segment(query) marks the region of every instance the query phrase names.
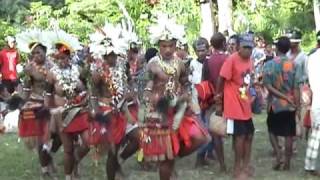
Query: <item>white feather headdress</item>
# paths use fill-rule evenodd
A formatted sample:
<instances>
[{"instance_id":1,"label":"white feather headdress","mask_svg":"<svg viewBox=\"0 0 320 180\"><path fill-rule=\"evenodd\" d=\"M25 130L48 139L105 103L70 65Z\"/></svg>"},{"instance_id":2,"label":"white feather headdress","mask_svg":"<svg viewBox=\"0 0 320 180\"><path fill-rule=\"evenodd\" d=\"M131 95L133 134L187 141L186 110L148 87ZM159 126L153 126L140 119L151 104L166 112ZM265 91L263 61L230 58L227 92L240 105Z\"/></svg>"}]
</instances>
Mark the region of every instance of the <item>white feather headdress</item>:
<instances>
[{"instance_id":1,"label":"white feather headdress","mask_svg":"<svg viewBox=\"0 0 320 180\"><path fill-rule=\"evenodd\" d=\"M149 27L150 37L151 42L152 44L156 44L161 40L173 40L184 41L185 32L184 27L183 25L178 25L173 18L168 18L170 17L166 14L158 14L157 17L156 24L153 25Z\"/></svg>"},{"instance_id":2,"label":"white feather headdress","mask_svg":"<svg viewBox=\"0 0 320 180\"><path fill-rule=\"evenodd\" d=\"M91 42L89 45L90 51L92 54L94 58L98 58L102 59L104 55L107 55L113 52L118 55L125 55L128 49L128 40L124 38L122 28L120 24L119 24L115 26L110 23L106 22L103 28L98 28L95 33L94 33L90 35L89 36Z\"/></svg>"},{"instance_id":3,"label":"white feather headdress","mask_svg":"<svg viewBox=\"0 0 320 180\"><path fill-rule=\"evenodd\" d=\"M122 12L123 16L124 14L124 18L121 22L122 32L123 39L124 38L130 46L131 43L141 44L141 42L139 40L139 38L135 31L134 26L134 22L133 20L126 9L124 4L120 1L117 1L119 8Z\"/></svg>"},{"instance_id":4,"label":"white feather headdress","mask_svg":"<svg viewBox=\"0 0 320 180\"><path fill-rule=\"evenodd\" d=\"M16 35L17 48L21 51L25 53L31 53L31 52L36 46L41 44L42 45L49 49L51 48L51 44L46 32L42 30L34 28L35 29L28 29L25 31L21 32L17 34Z\"/></svg>"},{"instance_id":5,"label":"white feather headdress","mask_svg":"<svg viewBox=\"0 0 320 180\"><path fill-rule=\"evenodd\" d=\"M78 39L74 36L62 30L56 30L48 32L48 35L52 44L53 47L56 48L56 44L57 45L59 44L61 45L72 53L76 51L80 50L83 48L80 43Z\"/></svg>"}]
</instances>

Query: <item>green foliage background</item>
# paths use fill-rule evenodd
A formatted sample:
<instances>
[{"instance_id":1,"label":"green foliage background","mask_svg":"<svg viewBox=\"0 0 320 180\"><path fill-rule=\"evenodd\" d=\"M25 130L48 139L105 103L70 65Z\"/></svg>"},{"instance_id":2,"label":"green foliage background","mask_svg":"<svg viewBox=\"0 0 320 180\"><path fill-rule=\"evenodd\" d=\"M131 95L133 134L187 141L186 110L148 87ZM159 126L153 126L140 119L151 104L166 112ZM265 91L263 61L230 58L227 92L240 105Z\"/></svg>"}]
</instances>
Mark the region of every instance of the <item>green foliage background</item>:
<instances>
[{"instance_id":1,"label":"green foliage background","mask_svg":"<svg viewBox=\"0 0 320 180\"><path fill-rule=\"evenodd\" d=\"M261 34L266 37L269 42L274 38L281 36L285 30L290 29L298 29L302 31L304 35L303 37L302 46L307 52L315 46L315 33L314 31L315 27L314 22L313 7L312 0L255 0L255 4L251 3L247 3L249 1L237 0L235 4L234 11L234 29L239 32L246 30L252 30Z\"/></svg>"},{"instance_id":2,"label":"green foliage background","mask_svg":"<svg viewBox=\"0 0 320 180\"><path fill-rule=\"evenodd\" d=\"M95 26L99 26L103 25L105 21L115 22L119 22L123 16L117 5L116 0L44 0L40 1L30 0L0 0L0 31L0 47L4 44L3 40L5 36L14 34L25 28L35 26L45 28L50 27L52 19L56 19L60 27L65 30L78 36L84 44L88 42L88 34L94 31ZM315 35L314 28L314 22L312 0L233 0L233 21L235 32L242 32L248 30L252 30L265 36L270 42L272 38L280 36L285 29L294 28L302 30L304 34L303 40L303 46L305 50L311 49L314 45L314 39ZM197 0L181 0L177 1L171 0L159 0L160 4L152 5L148 4L146 0L122 0L135 23L137 32L147 48L149 45L150 47L147 28L152 22L155 12L160 11L168 13L172 16L176 17L179 23L186 25L187 34L187 38L190 44L199 34L201 17L200 16L200 8ZM214 14L218 11L214 0Z\"/></svg>"}]
</instances>

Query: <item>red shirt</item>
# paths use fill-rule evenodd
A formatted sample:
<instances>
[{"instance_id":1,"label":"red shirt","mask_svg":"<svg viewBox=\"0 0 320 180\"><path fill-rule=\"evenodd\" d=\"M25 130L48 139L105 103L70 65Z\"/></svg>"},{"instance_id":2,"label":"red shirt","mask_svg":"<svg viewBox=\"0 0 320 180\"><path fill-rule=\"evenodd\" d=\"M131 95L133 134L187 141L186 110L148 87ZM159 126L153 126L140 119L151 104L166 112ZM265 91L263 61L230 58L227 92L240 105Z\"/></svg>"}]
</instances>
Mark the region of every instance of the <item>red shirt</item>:
<instances>
[{"instance_id":1,"label":"red shirt","mask_svg":"<svg viewBox=\"0 0 320 180\"><path fill-rule=\"evenodd\" d=\"M0 51L0 61L1 69L2 79L7 80L15 80L18 78L16 68L17 63L18 65L19 59L19 55L16 49L4 49Z\"/></svg>"},{"instance_id":2,"label":"red shirt","mask_svg":"<svg viewBox=\"0 0 320 180\"><path fill-rule=\"evenodd\" d=\"M210 58L204 61L203 70L203 78L204 80L208 80L213 84L214 88L216 88L216 84L220 73L221 68L228 56L223 52L213 52L213 53L210 57Z\"/></svg>"},{"instance_id":3,"label":"red shirt","mask_svg":"<svg viewBox=\"0 0 320 180\"><path fill-rule=\"evenodd\" d=\"M237 52L228 57L228 58L223 65L221 69L220 74L225 80L224 87L224 114L225 118L236 120L248 120L252 118L251 109L251 99L249 91L249 87L251 82L251 73L253 69L253 64L252 60L243 60Z\"/></svg>"}]
</instances>

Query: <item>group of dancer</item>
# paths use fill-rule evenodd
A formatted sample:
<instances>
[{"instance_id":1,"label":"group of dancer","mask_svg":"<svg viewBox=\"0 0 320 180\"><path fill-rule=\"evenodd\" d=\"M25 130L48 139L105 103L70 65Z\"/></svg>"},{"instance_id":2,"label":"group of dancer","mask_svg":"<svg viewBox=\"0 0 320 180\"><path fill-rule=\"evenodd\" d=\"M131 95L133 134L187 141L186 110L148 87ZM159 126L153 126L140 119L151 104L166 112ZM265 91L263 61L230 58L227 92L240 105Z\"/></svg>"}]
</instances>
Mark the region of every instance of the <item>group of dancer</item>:
<instances>
[{"instance_id":1,"label":"group of dancer","mask_svg":"<svg viewBox=\"0 0 320 180\"><path fill-rule=\"evenodd\" d=\"M223 139L225 134L233 135L234 165L233 175L237 179L247 179L254 174L254 168L251 162L251 148L255 129L252 118L252 105L256 97L255 86L259 86L268 91L267 124L271 142L276 158L273 170L290 170L294 137L296 133L296 117L301 115L301 89L307 84L305 66L306 56L302 55L297 43L302 38L295 33L278 38L274 44L277 54L263 52L264 56L260 58L259 47L255 47L253 35L249 33L231 36L228 40L228 49L226 49L226 37L221 33L214 34L210 40L211 50L207 40L201 37L195 40L193 46L197 59L188 60L184 28L165 14L159 14L156 22L149 27L151 45L158 46L159 52L152 48L143 56L141 44L135 32L132 20L126 16L122 23L114 25L108 22L102 27L96 27L95 31L88 36L90 41L87 46L83 46L75 36L55 27L51 29L28 29L15 35L15 40L18 50L29 55L25 63L22 93L12 95L11 104L15 99L21 99L18 133L28 147L37 149L41 167L41 178L46 179L56 179L56 169L51 155L63 147L65 180L73 180L79 178L79 162L92 150L107 149L106 175L108 180L114 180L117 174L121 174L121 165L132 155L137 154L139 160L158 163L160 180L172 180L176 175L174 166L176 157L183 157L197 151L197 165L203 165L212 152L213 144L221 172L227 172L224 160ZM305 170L312 175L320 175L315 169L315 162L319 145L319 128L316 115L318 108L313 99L313 119L311 139L308 145ZM317 88L315 79L318 75L316 69L310 68L309 74L311 89ZM285 136L285 152L283 158L278 136ZM317 53L318 49L311 56L311 63L315 63ZM319 45L320 32L317 36Z\"/></svg>"},{"instance_id":2,"label":"group of dancer","mask_svg":"<svg viewBox=\"0 0 320 180\"><path fill-rule=\"evenodd\" d=\"M62 144L64 155L64 171L66 180L75 179L79 177L78 165L82 158L86 156L92 147L102 146L108 149L108 158L106 164L107 179L113 180L120 170L120 166L123 161L137 152L142 153L144 161L159 162L159 174L161 180L170 180L173 176L175 158L189 155L209 140L208 133L200 124L190 106L192 102L190 98L190 86L187 69L183 61L177 59L175 53L177 41L183 41L185 28L163 14L150 29L152 42L159 47L159 53L154 56L145 67L144 78L145 86L142 90L136 85L137 79L132 76L138 65L136 60L133 64L129 59L137 55L137 39L130 22L115 25L108 23L89 36L90 42L87 49L83 49L88 55L78 64L73 56L83 48L77 38L60 29L49 30L33 29L26 30L16 35L17 48L22 52L29 53L29 58L24 66L25 77L23 83L23 95L24 103L21 108L19 123L19 136L38 150L42 174L42 178L54 178L55 169L51 153L57 152Z\"/></svg>"}]
</instances>

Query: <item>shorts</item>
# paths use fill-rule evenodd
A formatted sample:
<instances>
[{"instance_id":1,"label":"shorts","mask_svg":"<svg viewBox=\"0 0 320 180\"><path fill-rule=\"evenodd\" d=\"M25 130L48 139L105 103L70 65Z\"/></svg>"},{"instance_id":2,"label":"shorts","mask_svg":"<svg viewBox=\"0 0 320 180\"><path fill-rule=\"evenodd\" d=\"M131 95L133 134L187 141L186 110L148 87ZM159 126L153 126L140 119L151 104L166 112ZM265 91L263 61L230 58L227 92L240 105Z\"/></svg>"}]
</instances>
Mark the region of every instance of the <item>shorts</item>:
<instances>
[{"instance_id":1,"label":"shorts","mask_svg":"<svg viewBox=\"0 0 320 180\"><path fill-rule=\"evenodd\" d=\"M2 83L9 93L12 94L15 90L15 89L18 85L18 80L8 80L4 79L3 78Z\"/></svg>"},{"instance_id":2,"label":"shorts","mask_svg":"<svg viewBox=\"0 0 320 180\"><path fill-rule=\"evenodd\" d=\"M255 130L254 125L252 119L246 120L235 120L227 119L227 133L233 135L249 135L253 134Z\"/></svg>"}]
</instances>

